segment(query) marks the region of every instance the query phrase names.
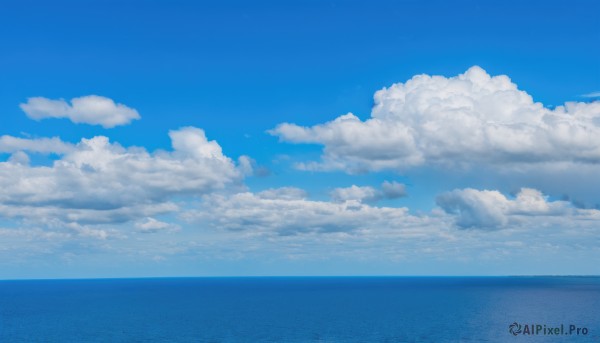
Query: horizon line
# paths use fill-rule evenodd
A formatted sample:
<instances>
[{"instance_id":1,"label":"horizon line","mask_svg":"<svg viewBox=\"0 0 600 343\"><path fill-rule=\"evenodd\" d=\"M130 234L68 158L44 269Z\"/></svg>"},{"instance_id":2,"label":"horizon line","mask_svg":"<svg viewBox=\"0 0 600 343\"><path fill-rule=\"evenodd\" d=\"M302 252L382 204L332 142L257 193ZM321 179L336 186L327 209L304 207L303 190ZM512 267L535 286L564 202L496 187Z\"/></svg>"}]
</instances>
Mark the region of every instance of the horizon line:
<instances>
[{"instance_id":1,"label":"horizon line","mask_svg":"<svg viewBox=\"0 0 600 343\"><path fill-rule=\"evenodd\" d=\"M517 274L513 275L232 275L218 276L214 275L200 276L147 276L125 277L86 277L42 278L14 278L0 279L0 282L11 281L70 281L101 280L138 280L161 279L233 279L237 278L242 279L259 279L308 278L405 278L497 278L554 277L559 278L563 277L594 278L599 278L600 274Z\"/></svg>"}]
</instances>

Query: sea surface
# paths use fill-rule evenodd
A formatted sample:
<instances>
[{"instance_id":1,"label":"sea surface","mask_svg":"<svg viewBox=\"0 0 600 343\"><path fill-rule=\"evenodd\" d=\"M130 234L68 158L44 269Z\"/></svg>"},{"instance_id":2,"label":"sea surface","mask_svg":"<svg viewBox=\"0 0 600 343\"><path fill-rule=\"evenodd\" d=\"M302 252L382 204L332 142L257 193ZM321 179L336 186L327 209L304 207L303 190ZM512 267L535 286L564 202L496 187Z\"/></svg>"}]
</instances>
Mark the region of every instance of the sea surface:
<instances>
[{"instance_id":1,"label":"sea surface","mask_svg":"<svg viewBox=\"0 0 600 343\"><path fill-rule=\"evenodd\" d=\"M178 278L0 281L0 342L600 342L600 278L593 277L257 277L243 278ZM563 332L559 335L525 334L525 325L561 328L562 323ZM572 324L581 330L579 334L567 334Z\"/></svg>"}]
</instances>

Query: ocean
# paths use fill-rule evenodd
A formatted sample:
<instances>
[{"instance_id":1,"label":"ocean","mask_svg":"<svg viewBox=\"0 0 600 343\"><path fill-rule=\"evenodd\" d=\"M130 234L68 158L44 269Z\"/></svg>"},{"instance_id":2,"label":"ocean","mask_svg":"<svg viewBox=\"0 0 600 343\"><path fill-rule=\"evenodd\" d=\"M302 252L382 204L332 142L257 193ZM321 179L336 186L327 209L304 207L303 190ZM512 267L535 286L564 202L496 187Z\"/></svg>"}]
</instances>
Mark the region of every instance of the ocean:
<instances>
[{"instance_id":1,"label":"ocean","mask_svg":"<svg viewBox=\"0 0 600 343\"><path fill-rule=\"evenodd\" d=\"M172 278L0 281L0 342L600 342L600 277L232 277L228 278Z\"/></svg>"}]
</instances>

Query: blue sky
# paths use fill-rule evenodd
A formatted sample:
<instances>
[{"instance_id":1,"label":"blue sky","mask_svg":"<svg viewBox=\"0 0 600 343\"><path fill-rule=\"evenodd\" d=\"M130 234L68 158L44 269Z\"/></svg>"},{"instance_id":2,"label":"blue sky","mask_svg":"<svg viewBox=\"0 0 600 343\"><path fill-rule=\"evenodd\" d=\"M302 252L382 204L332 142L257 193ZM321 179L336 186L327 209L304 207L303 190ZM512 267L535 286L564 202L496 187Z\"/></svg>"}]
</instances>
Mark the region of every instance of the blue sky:
<instances>
[{"instance_id":1,"label":"blue sky","mask_svg":"<svg viewBox=\"0 0 600 343\"><path fill-rule=\"evenodd\" d=\"M597 102L600 82L600 5L593 1L288 1L284 2L110 1L20 1L4 5L0 18L0 111L2 119L0 149L0 238L0 276L4 278L221 275L347 275L598 274L600 206L598 175L600 162L600 110ZM121 119L118 125L101 125L110 117ZM110 144L92 137L108 137Z\"/></svg>"}]
</instances>

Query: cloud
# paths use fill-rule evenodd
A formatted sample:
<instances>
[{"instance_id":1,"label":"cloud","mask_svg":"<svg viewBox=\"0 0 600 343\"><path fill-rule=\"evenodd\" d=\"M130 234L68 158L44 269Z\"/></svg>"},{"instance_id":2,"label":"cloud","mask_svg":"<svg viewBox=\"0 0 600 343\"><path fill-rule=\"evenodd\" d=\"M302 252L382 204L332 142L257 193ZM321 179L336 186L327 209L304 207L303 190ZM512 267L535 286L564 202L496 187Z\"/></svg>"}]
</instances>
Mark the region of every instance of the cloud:
<instances>
[{"instance_id":1,"label":"cloud","mask_svg":"<svg viewBox=\"0 0 600 343\"><path fill-rule=\"evenodd\" d=\"M305 200L308 196L307 192L302 189L293 187L282 187L280 188L268 189L257 193L256 196L261 199L274 200Z\"/></svg>"},{"instance_id":2,"label":"cloud","mask_svg":"<svg viewBox=\"0 0 600 343\"><path fill-rule=\"evenodd\" d=\"M0 217L18 218L43 222L58 220L67 223L93 224L126 222L176 210L178 206L170 201L174 196L198 196L230 187L241 187L243 175L233 161L223 154L218 143L207 139L203 130L191 126L168 132L173 146L172 152L159 150L151 153L140 147L125 148L117 143L111 143L107 137L101 136L85 139L69 148L50 166L31 166L27 164L27 155L22 152L16 157L0 163ZM44 139L26 142L31 150L40 150L37 145L45 144ZM59 147L64 144L53 140Z\"/></svg>"},{"instance_id":3,"label":"cloud","mask_svg":"<svg viewBox=\"0 0 600 343\"><path fill-rule=\"evenodd\" d=\"M600 220L600 210L590 210L576 209L568 201L550 201L538 190L523 187L512 200L495 190L479 190L468 188L449 192L439 195L436 200L437 204L446 212L455 216L457 225L462 228L496 229L524 222L535 225L539 218L550 217L567 217L572 221L581 219L586 220ZM535 221L525 217L536 217Z\"/></svg>"},{"instance_id":4,"label":"cloud","mask_svg":"<svg viewBox=\"0 0 600 343\"><path fill-rule=\"evenodd\" d=\"M591 98L600 98L600 91L598 92L593 92L581 95L584 97Z\"/></svg>"},{"instance_id":5,"label":"cloud","mask_svg":"<svg viewBox=\"0 0 600 343\"><path fill-rule=\"evenodd\" d=\"M135 222L135 226L138 232L143 233L154 233L162 231L171 230L177 229L177 227L172 224L160 221L153 218L149 217L144 219L146 220Z\"/></svg>"},{"instance_id":6,"label":"cloud","mask_svg":"<svg viewBox=\"0 0 600 343\"><path fill-rule=\"evenodd\" d=\"M333 201L338 202L343 202L351 200L355 200L361 202L373 202L385 199L393 199L402 197L406 195L405 189L405 185L395 182L391 182L385 181L381 186L381 191L369 186L361 187L354 185L344 188L337 188L330 192L330 195Z\"/></svg>"},{"instance_id":7,"label":"cloud","mask_svg":"<svg viewBox=\"0 0 600 343\"><path fill-rule=\"evenodd\" d=\"M258 165L256 161L248 156L243 155L238 158L238 162L239 168L245 176L250 176L265 177L270 175L270 170L263 166Z\"/></svg>"},{"instance_id":8,"label":"cloud","mask_svg":"<svg viewBox=\"0 0 600 343\"><path fill-rule=\"evenodd\" d=\"M394 199L406 196L406 194L405 185L397 182L395 181L390 182L388 181L384 181L381 186L381 191L383 195L384 198L389 199Z\"/></svg>"},{"instance_id":9,"label":"cloud","mask_svg":"<svg viewBox=\"0 0 600 343\"><path fill-rule=\"evenodd\" d=\"M453 77L418 75L404 83L398 83L375 92L371 118L363 121L351 112L328 122L310 127L306 127L284 122L268 132L286 142L320 144L324 146L322 161L297 164L300 169L317 170L343 170L350 173L385 170L403 170L422 165L495 165L570 162L589 164L600 164L600 102L583 103L579 102L569 102L554 109L545 108L541 103L534 102L530 95L520 89L505 75L492 77L479 67L472 67L463 74Z\"/></svg>"},{"instance_id":10,"label":"cloud","mask_svg":"<svg viewBox=\"0 0 600 343\"><path fill-rule=\"evenodd\" d=\"M65 224L57 220L66 230L40 230L26 222L22 228L0 229L0 235L6 246L0 248L1 265L30 257L23 254L43 257L44 261L66 254L81 261L93 251L95 260L100 256L125 262L150 261L157 256L189 267L190 257L196 260L241 263L245 274L250 266L261 265L265 261L282 265L286 273L298 273L312 263L337 269L342 261L346 270L331 269L341 274L350 272L375 273L385 271L396 274L399 264L404 273L437 274L445 272L483 274L489 273L522 274L531 273L536 264L526 264L543 256L544 264L572 259L565 268L555 266L544 273L572 272L572 261L598 261L598 227L600 211L574 209L568 203L550 201L535 190L522 190L518 196L509 197L472 190L482 197L491 196L490 206L499 204L507 218L500 230L482 227L478 230L457 230L455 224L458 214L435 209L427 214L413 215L405 208L379 207L350 200L342 203L310 200L302 189L285 187L254 193L210 193L202 196L201 201L187 202L181 216L182 231L168 222L159 221L153 215L137 216L133 223L97 225L74 222ZM33 210L50 210L34 206ZM134 230L140 234L127 235ZM499 270L493 268L505 266Z\"/></svg>"},{"instance_id":11,"label":"cloud","mask_svg":"<svg viewBox=\"0 0 600 343\"><path fill-rule=\"evenodd\" d=\"M74 150L74 145L69 143L65 143L57 137L49 138L28 139L15 137L7 135L0 136L0 153L13 153L23 151L46 154L54 153L55 154L64 154Z\"/></svg>"},{"instance_id":12,"label":"cloud","mask_svg":"<svg viewBox=\"0 0 600 343\"><path fill-rule=\"evenodd\" d=\"M27 165L30 163L30 159L28 155L21 151L19 151L14 153L9 157L8 162L19 164Z\"/></svg>"},{"instance_id":13,"label":"cloud","mask_svg":"<svg viewBox=\"0 0 600 343\"><path fill-rule=\"evenodd\" d=\"M268 232L280 235L292 235L311 232L316 233L349 232L356 230L368 230L386 226L391 227L404 227L412 225L419 220L415 217L409 215L407 208L375 207L349 200L342 203L338 202L314 201L306 199L306 193L301 189L286 187L287 188L271 189L258 193L245 192L231 195L211 194L204 196L202 204L198 209L186 212L184 216L187 220L202 223L210 223L214 228L248 232Z\"/></svg>"},{"instance_id":14,"label":"cloud","mask_svg":"<svg viewBox=\"0 0 600 343\"><path fill-rule=\"evenodd\" d=\"M350 187L340 188L336 188L330 192L330 196L334 202L344 202L348 201L353 200L361 202L367 202L374 201L379 199L379 192L375 188L367 186L365 187L361 187L354 185Z\"/></svg>"},{"instance_id":15,"label":"cloud","mask_svg":"<svg viewBox=\"0 0 600 343\"><path fill-rule=\"evenodd\" d=\"M219 251L212 253L227 259L258 259L306 261L330 261L338 258L346 263L372 261L402 263L403 270L411 263L416 263L420 272L435 265L435 273L443 273L446 267L472 271L480 267L479 274L489 272L489 268L497 263L505 265L511 261L528 261L544 256L544 261L561 260L568 256L579 255L574 260L597 260L598 226L600 222L600 210L578 210L565 201L550 201L536 189L522 189L514 198L509 198L496 191L483 191L471 189L457 190L440 196L439 203L444 210L437 208L426 214L412 215L407 208L379 207L352 200L343 202L315 201L306 198L304 190L288 188L272 189L258 193L245 192L234 194L211 194L204 196L202 202L184 212L182 216L197 232L210 233L211 243L194 249L203 254L218 247ZM531 268L505 269L502 273L531 273Z\"/></svg>"},{"instance_id":16,"label":"cloud","mask_svg":"<svg viewBox=\"0 0 600 343\"><path fill-rule=\"evenodd\" d=\"M100 125L106 128L129 124L132 120L136 120L141 118L138 112L134 109L115 102L111 99L105 97L94 95L90 95L71 99L71 104L67 103L64 99L55 100L42 97L30 97L26 103L20 104L21 109L26 113L28 117L37 120L49 118L66 118L70 120L74 123L82 123L94 125Z\"/></svg>"}]
</instances>

